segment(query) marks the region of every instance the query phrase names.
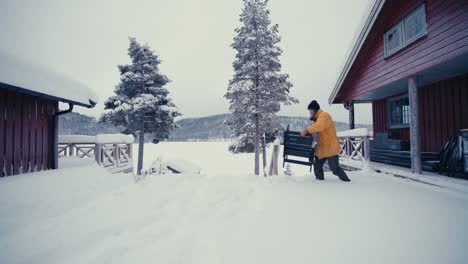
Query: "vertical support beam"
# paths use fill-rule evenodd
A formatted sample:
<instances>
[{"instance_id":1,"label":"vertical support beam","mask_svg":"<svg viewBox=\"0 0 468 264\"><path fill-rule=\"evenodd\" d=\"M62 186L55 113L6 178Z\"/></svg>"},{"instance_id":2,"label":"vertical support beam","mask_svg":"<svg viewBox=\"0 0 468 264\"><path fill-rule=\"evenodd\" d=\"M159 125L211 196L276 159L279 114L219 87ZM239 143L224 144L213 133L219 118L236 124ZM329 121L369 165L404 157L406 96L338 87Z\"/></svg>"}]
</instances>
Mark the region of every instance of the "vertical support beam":
<instances>
[{"instance_id":1,"label":"vertical support beam","mask_svg":"<svg viewBox=\"0 0 468 264\"><path fill-rule=\"evenodd\" d=\"M363 139L364 143L363 141L364 152L363 150L364 158L365 162L370 162L370 141L369 136L367 136Z\"/></svg>"},{"instance_id":2,"label":"vertical support beam","mask_svg":"<svg viewBox=\"0 0 468 264\"><path fill-rule=\"evenodd\" d=\"M355 129L355 125L354 110L354 102L352 101L350 101L346 104L348 104L349 118L349 129Z\"/></svg>"},{"instance_id":3,"label":"vertical support beam","mask_svg":"<svg viewBox=\"0 0 468 264\"><path fill-rule=\"evenodd\" d=\"M133 160L133 149L132 151L133 144L131 143L129 144L127 144L129 158L132 160Z\"/></svg>"},{"instance_id":4,"label":"vertical support beam","mask_svg":"<svg viewBox=\"0 0 468 264\"><path fill-rule=\"evenodd\" d=\"M408 80L409 107L410 109L410 133L411 155L411 169L412 173L421 174L421 152L419 128L418 102L418 97L417 82L416 77L410 77Z\"/></svg>"},{"instance_id":5,"label":"vertical support beam","mask_svg":"<svg viewBox=\"0 0 468 264\"><path fill-rule=\"evenodd\" d=\"M95 156L95 160L99 166L100 164L101 166L101 154L102 148L101 144L97 144L96 142L95 147L95 151L94 149Z\"/></svg>"}]
</instances>

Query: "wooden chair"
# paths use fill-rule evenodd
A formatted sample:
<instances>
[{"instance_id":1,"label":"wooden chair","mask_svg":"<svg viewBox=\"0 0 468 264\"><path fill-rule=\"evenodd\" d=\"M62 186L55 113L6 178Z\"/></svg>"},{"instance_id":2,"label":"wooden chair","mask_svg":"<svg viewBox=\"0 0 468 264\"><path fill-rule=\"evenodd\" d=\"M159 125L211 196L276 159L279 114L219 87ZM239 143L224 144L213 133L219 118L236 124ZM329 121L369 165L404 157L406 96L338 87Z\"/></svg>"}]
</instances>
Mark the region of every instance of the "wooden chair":
<instances>
[{"instance_id":1,"label":"wooden chair","mask_svg":"<svg viewBox=\"0 0 468 264\"><path fill-rule=\"evenodd\" d=\"M300 136L300 132L292 131L289 130L289 124L285 132L284 131L283 140L284 149L283 156L283 168L286 162L296 164L308 166L310 167L310 171L312 171L312 165L314 161L314 144L315 138L310 135L303 137ZM294 157L304 158L308 160L290 159Z\"/></svg>"}]
</instances>

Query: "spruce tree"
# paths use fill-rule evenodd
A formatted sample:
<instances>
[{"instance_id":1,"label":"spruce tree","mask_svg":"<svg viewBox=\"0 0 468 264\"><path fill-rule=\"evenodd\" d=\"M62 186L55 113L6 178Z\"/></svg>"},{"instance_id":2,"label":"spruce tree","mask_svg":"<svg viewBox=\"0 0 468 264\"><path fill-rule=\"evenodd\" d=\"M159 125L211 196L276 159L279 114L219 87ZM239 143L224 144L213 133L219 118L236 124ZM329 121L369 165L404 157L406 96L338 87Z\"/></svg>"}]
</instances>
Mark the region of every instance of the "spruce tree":
<instances>
[{"instance_id":1,"label":"spruce tree","mask_svg":"<svg viewBox=\"0 0 468 264\"><path fill-rule=\"evenodd\" d=\"M225 96L230 103L231 118L225 122L230 128L234 140L229 149L232 153L255 152L255 174L259 175L259 153L260 135L266 133L268 143L274 140L274 133L283 129L276 115L282 105L290 105L299 101L288 94L292 85L289 80L289 75L282 72L279 58L283 51L278 46L281 39L278 34L278 24L271 25L267 4L268 0L245 0L240 19L242 26L234 31L237 33L231 46L237 51L235 62L233 62L234 74L229 83L227 92Z\"/></svg>"},{"instance_id":2,"label":"spruce tree","mask_svg":"<svg viewBox=\"0 0 468 264\"><path fill-rule=\"evenodd\" d=\"M137 172L140 176L143 165L143 149L145 138L145 133L150 133L154 136L156 141L162 140L168 138L170 131L176 128L174 118L181 115L172 100L168 97L169 92L165 86L170 80L164 75L159 72L158 66L161 62L148 45L138 43L135 38L129 38L130 42L130 46L128 50L132 63L118 66L121 75L120 82L115 88L115 95L106 100L105 105L106 113L102 116L102 120L111 122L115 125L125 127L127 132L134 134L138 134L139 140L139 147Z\"/></svg>"}]
</instances>

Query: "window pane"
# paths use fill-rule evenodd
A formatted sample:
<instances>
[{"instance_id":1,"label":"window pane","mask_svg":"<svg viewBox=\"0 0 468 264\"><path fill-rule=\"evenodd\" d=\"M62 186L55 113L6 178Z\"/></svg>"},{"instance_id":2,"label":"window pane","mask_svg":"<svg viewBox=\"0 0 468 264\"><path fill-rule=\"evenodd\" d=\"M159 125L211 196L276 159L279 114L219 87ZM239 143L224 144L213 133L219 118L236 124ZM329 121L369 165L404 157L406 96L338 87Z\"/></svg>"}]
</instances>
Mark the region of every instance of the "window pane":
<instances>
[{"instance_id":1,"label":"window pane","mask_svg":"<svg viewBox=\"0 0 468 264\"><path fill-rule=\"evenodd\" d=\"M390 113L389 116L390 122L390 126L405 126L409 125L410 121L410 115L409 100L407 97L403 98L392 100L389 101L389 109Z\"/></svg>"},{"instance_id":2,"label":"window pane","mask_svg":"<svg viewBox=\"0 0 468 264\"><path fill-rule=\"evenodd\" d=\"M388 56L400 49L402 46L401 24L399 24L394 27L385 33L385 44L386 56Z\"/></svg>"},{"instance_id":3,"label":"window pane","mask_svg":"<svg viewBox=\"0 0 468 264\"><path fill-rule=\"evenodd\" d=\"M422 5L405 19L404 22L405 35L406 43L407 44L415 40L426 33L426 24L425 9L425 5Z\"/></svg>"}]
</instances>

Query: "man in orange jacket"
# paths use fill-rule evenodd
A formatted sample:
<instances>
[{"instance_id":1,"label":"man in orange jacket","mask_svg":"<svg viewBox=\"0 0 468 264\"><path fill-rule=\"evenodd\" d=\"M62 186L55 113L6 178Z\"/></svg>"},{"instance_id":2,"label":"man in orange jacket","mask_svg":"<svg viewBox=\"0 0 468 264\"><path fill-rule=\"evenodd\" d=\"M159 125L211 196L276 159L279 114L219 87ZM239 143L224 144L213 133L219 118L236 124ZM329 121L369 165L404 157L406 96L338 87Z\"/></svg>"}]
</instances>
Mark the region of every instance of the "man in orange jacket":
<instances>
[{"instance_id":1,"label":"man in orange jacket","mask_svg":"<svg viewBox=\"0 0 468 264\"><path fill-rule=\"evenodd\" d=\"M340 167L338 155L340 151L340 147L334 124L330 114L320 109L320 105L314 100L307 106L311 116L311 119L315 122L301 132L301 136L306 136L308 132L309 134L318 133L317 142L315 149L314 173L317 180L324 180L323 164L327 161L331 171L343 181L349 182L350 180L344 170Z\"/></svg>"}]
</instances>

